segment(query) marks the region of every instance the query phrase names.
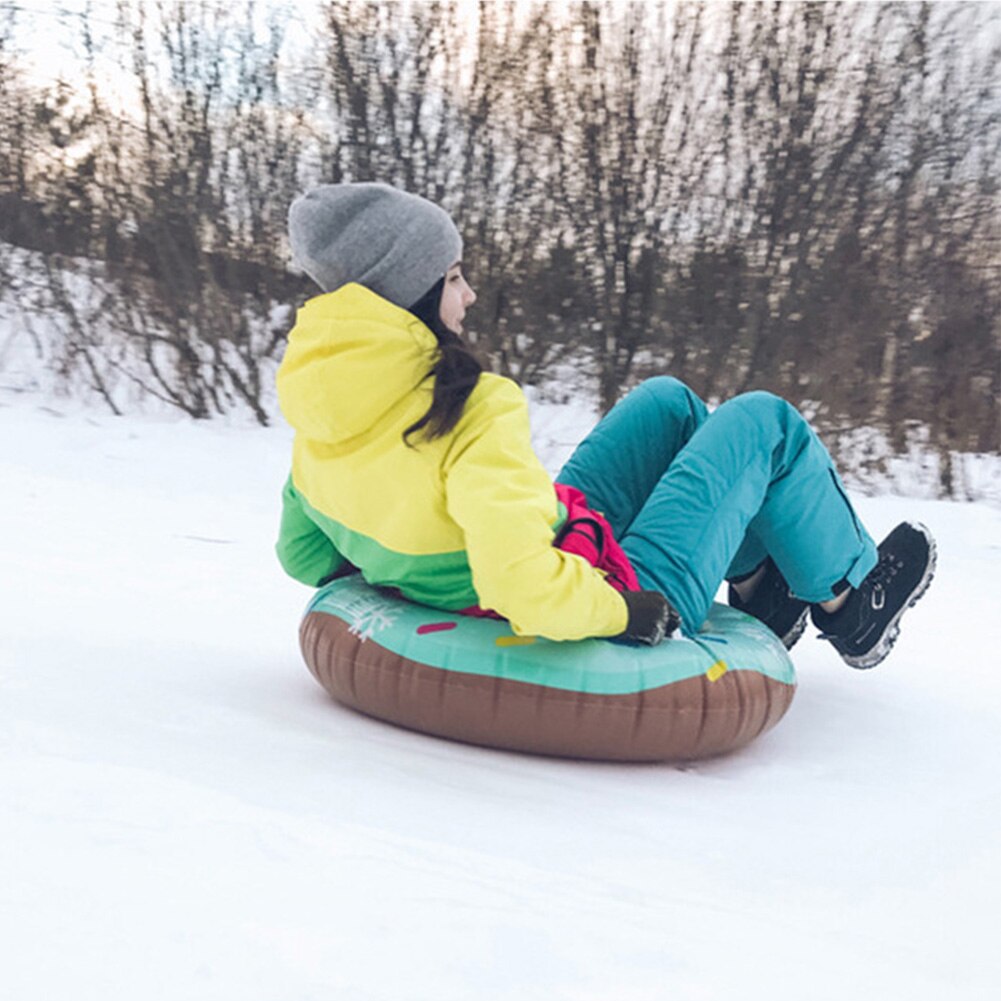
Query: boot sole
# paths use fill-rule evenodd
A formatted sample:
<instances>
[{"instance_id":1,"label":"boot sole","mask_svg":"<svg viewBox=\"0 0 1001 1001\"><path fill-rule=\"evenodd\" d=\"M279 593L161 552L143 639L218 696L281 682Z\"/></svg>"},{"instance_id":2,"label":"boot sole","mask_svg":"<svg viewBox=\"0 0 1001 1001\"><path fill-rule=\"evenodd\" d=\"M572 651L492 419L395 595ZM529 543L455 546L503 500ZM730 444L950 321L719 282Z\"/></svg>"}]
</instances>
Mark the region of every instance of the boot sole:
<instances>
[{"instance_id":1,"label":"boot sole","mask_svg":"<svg viewBox=\"0 0 1001 1001\"><path fill-rule=\"evenodd\" d=\"M786 650L790 650L799 640L802 636L807 626L809 615L809 606L806 606L796 623L780 638Z\"/></svg>"},{"instance_id":2,"label":"boot sole","mask_svg":"<svg viewBox=\"0 0 1001 1001\"><path fill-rule=\"evenodd\" d=\"M865 670L871 669L883 661L890 652L899 635L899 622L904 613L918 601L926 593L935 574L937 559L937 549L935 541L925 526L921 523L911 522L911 526L920 531L929 543L929 558L925 572L908 599L889 622L879 642L868 652L859 656L851 656L841 655L843 660L850 666L856 669Z\"/></svg>"}]
</instances>

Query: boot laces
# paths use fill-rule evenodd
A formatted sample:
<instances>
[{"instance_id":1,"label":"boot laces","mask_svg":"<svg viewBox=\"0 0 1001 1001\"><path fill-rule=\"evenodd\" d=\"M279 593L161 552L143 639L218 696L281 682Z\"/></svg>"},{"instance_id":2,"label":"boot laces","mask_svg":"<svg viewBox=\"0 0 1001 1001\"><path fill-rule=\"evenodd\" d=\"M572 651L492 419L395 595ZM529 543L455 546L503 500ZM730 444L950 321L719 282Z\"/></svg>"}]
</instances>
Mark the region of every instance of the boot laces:
<instances>
[{"instance_id":1,"label":"boot laces","mask_svg":"<svg viewBox=\"0 0 1001 1001\"><path fill-rule=\"evenodd\" d=\"M889 553L882 556L868 578L869 582L874 586L882 586L889 583L904 566L904 561L893 554Z\"/></svg>"},{"instance_id":2,"label":"boot laces","mask_svg":"<svg viewBox=\"0 0 1001 1001\"><path fill-rule=\"evenodd\" d=\"M888 553L881 556L877 565L869 575L866 582L869 586L871 594L871 604L874 609L881 609L885 602L885 593L888 586L904 565L904 561L892 553Z\"/></svg>"}]
</instances>

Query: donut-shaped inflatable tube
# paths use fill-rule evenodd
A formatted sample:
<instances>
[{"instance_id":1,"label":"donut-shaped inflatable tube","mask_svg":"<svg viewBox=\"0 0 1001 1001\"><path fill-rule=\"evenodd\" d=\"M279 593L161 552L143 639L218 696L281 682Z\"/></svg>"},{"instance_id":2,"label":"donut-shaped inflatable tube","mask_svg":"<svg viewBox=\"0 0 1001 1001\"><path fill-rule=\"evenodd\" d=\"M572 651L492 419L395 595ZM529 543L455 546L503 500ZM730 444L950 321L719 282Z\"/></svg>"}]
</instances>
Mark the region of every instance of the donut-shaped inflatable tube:
<instances>
[{"instance_id":1,"label":"donut-shaped inflatable tube","mask_svg":"<svg viewBox=\"0 0 1001 1001\"><path fill-rule=\"evenodd\" d=\"M334 581L317 592L302 621L300 639L304 657L315 678L336 700L365 714L417 731L485 746L575 758L628 761L694 760L740 748L776 724L788 709L796 688L792 663L778 639L756 619L717 603L696 638L675 637L655 647L638 647L596 639L564 643L514 635L507 621L462 616L421 606L369 587L358 574Z\"/></svg>"}]
</instances>

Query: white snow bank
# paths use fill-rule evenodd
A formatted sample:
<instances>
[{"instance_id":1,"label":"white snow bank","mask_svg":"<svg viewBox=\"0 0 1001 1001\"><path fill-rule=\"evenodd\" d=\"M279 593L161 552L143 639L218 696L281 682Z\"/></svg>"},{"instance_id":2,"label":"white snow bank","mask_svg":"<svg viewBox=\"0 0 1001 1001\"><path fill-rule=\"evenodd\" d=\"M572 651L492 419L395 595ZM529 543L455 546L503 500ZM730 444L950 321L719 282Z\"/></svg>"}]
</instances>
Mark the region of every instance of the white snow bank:
<instances>
[{"instance_id":1,"label":"white snow bank","mask_svg":"<svg viewBox=\"0 0 1001 1001\"><path fill-rule=\"evenodd\" d=\"M308 675L296 647L296 626L309 592L283 576L271 552L289 441L288 432L41 411L23 398L0 407L0 529L5 567L0 583L0 983L4 997L25 1001L190 1001L370 1001L757 999L769 1001L994 999L1001 976L996 932L1001 922L1001 785L998 781L1001 621L995 610L1001 512L984 506L859 497L859 509L878 538L902 517L921 517L938 536L941 569L928 595L908 616L893 657L873 672L853 672L812 636L796 647L801 690L780 726L740 754L686 768L584 764L482 750L398 730L339 708ZM545 412L543 451L553 467L580 414Z\"/></svg>"},{"instance_id":2,"label":"white snow bank","mask_svg":"<svg viewBox=\"0 0 1001 1001\"><path fill-rule=\"evenodd\" d=\"M192 405L193 394L176 375L176 332L159 319L164 305L149 296L150 288L136 276L126 291L104 262L81 257L58 259L0 242L0 396L40 396L61 407L77 404L111 413L164 416L179 412L177 398ZM263 356L264 345L271 343L271 331L286 331L295 317L292 303L274 303L264 316L246 299L242 332L197 328L192 320L184 346L197 363L204 382L214 387L225 415L252 421L252 409L236 388L235 378L252 387L257 367L261 386L258 402L266 413L278 413L274 376L279 359ZM242 352L254 354L254 366L249 366ZM218 409L209 401L210 416Z\"/></svg>"},{"instance_id":3,"label":"white snow bank","mask_svg":"<svg viewBox=\"0 0 1001 1001\"><path fill-rule=\"evenodd\" d=\"M62 411L98 410L170 418L181 412L163 399L164 391L152 373L146 353L146 338L167 332L156 328L152 312L126 300L102 262L74 257L57 266L50 257L0 242L0 275L11 276L6 285L0 282L0 402L18 397L42 399ZM891 493L931 499L942 496L942 464L947 460L929 445L927 429L914 428L905 454L896 454L885 434L864 426L827 441L839 445L844 479L862 493L881 495ZM574 364L564 362L554 367L546 385L526 390L531 398L545 405L539 408L553 461L564 458L597 416L595 380L581 370L594 368L585 350ZM1001 504L1001 456L950 452L948 458L955 497ZM245 317L248 331L258 344L270 343L270 331L285 331L294 319L291 303L275 303L266 317L248 308ZM223 381L219 392L225 414L214 418L232 426L257 422L230 382ZM279 357L260 360L261 389L259 403L264 413L280 421L273 379ZM226 359L249 382L246 363L225 343ZM192 342L207 369L211 367L211 348ZM74 345L76 362L67 366L68 345ZM160 350L156 356L163 365L172 357ZM93 368L83 361L84 355L94 360ZM652 357L645 352L644 362L649 367Z\"/></svg>"}]
</instances>

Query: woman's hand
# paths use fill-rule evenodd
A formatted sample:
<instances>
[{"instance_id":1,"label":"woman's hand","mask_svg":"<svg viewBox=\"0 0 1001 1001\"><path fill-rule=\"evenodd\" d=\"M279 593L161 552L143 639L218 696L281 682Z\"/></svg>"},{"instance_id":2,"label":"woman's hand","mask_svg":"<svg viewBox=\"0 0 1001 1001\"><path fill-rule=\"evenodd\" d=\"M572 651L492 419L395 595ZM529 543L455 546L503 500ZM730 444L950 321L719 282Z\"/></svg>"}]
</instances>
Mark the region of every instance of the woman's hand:
<instances>
[{"instance_id":1,"label":"woman's hand","mask_svg":"<svg viewBox=\"0 0 1001 1001\"><path fill-rule=\"evenodd\" d=\"M628 611L628 623L626 629L619 638L636 643L653 646L658 644L671 635L680 626L680 616L667 599L661 593L653 591L622 592Z\"/></svg>"}]
</instances>

